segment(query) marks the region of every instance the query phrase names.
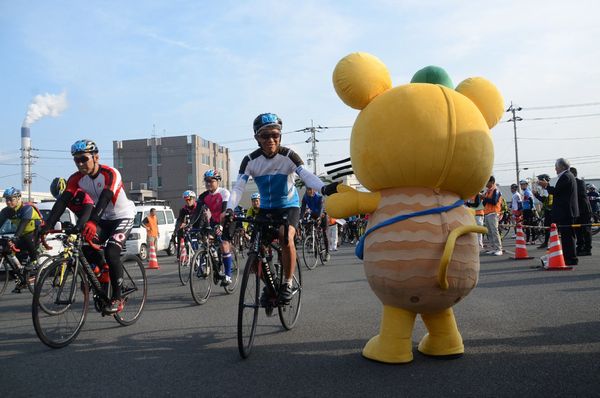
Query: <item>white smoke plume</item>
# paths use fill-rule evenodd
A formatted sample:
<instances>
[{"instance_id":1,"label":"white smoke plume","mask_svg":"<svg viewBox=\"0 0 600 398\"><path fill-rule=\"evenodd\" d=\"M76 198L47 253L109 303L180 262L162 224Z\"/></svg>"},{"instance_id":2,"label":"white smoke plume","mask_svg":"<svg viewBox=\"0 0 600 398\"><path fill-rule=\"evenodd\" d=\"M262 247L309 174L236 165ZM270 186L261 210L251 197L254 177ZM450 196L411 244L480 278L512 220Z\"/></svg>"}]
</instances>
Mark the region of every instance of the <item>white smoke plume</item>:
<instances>
[{"instance_id":1,"label":"white smoke plume","mask_svg":"<svg viewBox=\"0 0 600 398\"><path fill-rule=\"evenodd\" d=\"M38 95L34 97L33 102L29 105L26 117L23 122L23 127L29 127L37 121L46 116L58 117L68 106L66 95L66 91L58 95L50 94Z\"/></svg>"}]
</instances>

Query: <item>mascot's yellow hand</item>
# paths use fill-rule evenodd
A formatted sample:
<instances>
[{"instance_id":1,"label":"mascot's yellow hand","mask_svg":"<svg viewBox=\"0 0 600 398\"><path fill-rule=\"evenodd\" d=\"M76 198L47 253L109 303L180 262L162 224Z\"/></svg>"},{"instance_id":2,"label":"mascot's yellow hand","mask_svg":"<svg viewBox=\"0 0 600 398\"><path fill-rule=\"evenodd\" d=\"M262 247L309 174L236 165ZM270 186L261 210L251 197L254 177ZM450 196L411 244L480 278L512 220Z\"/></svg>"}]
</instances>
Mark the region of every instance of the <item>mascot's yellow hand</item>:
<instances>
[{"instance_id":1,"label":"mascot's yellow hand","mask_svg":"<svg viewBox=\"0 0 600 398\"><path fill-rule=\"evenodd\" d=\"M336 218L343 218L355 215L369 213L375 211L378 205L380 197L379 193L360 192L349 186L341 184L337 186L337 193L328 197L326 204L326 210L328 214Z\"/></svg>"}]
</instances>

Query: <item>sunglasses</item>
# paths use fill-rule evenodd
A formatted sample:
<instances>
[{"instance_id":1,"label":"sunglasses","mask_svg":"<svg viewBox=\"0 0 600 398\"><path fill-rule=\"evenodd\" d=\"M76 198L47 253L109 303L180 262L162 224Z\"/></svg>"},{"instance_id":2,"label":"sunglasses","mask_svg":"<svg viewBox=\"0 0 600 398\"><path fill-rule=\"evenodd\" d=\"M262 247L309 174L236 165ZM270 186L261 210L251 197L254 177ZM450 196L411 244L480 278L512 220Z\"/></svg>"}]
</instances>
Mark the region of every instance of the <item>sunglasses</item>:
<instances>
[{"instance_id":1,"label":"sunglasses","mask_svg":"<svg viewBox=\"0 0 600 398\"><path fill-rule=\"evenodd\" d=\"M90 159L90 157L86 156L82 156L78 157L75 157L73 158L75 163L87 163Z\"/></svg>"},{"instance_id":2,"label":"sunglasses","mask_svg":"<svg viewBox=\"0 0 600 398\"><path fill-rule=\"evenodd\" d=\"M204 179L205 183L212 183L214 181L218 181L215 179L205 179L205 181Z\"/></svg>"},{"instance_id":3,"label":"sunglasses","mask_svg":"<svg viewBox=\"0 0 600 398\"><path fill-rule=\"evenodd\" d=\"M269 134L259 134L259 138L260 138L263 140L273 139L275 140L280 139L281 135L280 133L273 133Z\"/></svg>"},{"instance_id":4,"label":"sunglasses","mask_svg":"<svg viewBox=\"0 0 600 398\"><path fill-rule=\"evenodd\" d=\"M195 199L191 197L188 197L184 199L187 201L192 201Z\"/></svg>"},{"instance_id":5,"label":"sunglasses","mask_svg":"<svg viewBox=\"0 0 600 398\"><path fill-rule=\"evenodd\" d=\"M6 202L10 202L18 200L17 199L17 197L6 197L5 200Z\"/></svg>"}]
</instances>

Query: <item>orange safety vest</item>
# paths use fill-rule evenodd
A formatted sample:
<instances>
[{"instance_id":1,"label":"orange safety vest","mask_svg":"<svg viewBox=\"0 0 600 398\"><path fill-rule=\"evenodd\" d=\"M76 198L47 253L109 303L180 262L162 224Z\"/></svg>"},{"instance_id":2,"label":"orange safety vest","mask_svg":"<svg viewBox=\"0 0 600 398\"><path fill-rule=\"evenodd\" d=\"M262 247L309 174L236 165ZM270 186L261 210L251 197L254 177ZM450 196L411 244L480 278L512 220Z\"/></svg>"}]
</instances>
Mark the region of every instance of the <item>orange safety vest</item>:
<instances>
[{"instance_id":1,"label":"orange safety vest","mask_svg":"<svg viewBox=\"0 0 600 398\"><path fill-rule=\"evenodd\" d=\"M484 206L484 213L485 215L493 213L501 214L502 211L501 206L502 208L501 201L501 197L499 196L498 199L497 203L495 205L488 203L487 202ZM486 199L492 199L494 192L497 191L498 195L502 195L501 194L497 189L496 185L494 184L493 186L486 191L485 195L484 195Z\"/></svg>"},{"instance_id":2,"label":"orange safety vest","mask_svg":"<svg viewBox=\"0 0 600 398\"><path fill-rule=\"evenodd\" d=\"M148 236L153 237L158 237L158 232L157 217L155 216L148 215L144 221L148 221L143 225L145 226L147 230Z\"/></svg>"}]
</instances>

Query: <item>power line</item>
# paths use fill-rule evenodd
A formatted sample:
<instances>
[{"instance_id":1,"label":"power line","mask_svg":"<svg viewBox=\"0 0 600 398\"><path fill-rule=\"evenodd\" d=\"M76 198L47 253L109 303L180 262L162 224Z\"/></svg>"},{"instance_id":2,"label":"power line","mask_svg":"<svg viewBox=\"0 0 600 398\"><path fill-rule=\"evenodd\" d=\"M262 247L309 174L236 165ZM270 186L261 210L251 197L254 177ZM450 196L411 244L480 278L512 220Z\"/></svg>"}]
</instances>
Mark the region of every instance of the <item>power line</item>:
<instances>
[{"instance_id":1,"label":"power line","mask_svg":"<svg viewBox=\"0 0 600 398\"><path fill-rule=\"evenodd\" d=\"M594 113L592 114L568 115L562 116L543 117L533 118L523 118L520 120L527 121L550 120L563 119L571 119L576 118L593 117L600 116L600 113Z\"/></svg>"},{"instance_id":2,"label":"power line","mask_svg":"<svg viewBox=\"0 0 600 398\"><path fill-rule=\"evenodd\" d=\"M576 107L580 107L593 106L600 105L600 102L593 102L591 103L572 104L560 105L543 106L531 107L522 107L523 110L537 110L552 109L571 108Z\"/></svg>"}]
</instances>

